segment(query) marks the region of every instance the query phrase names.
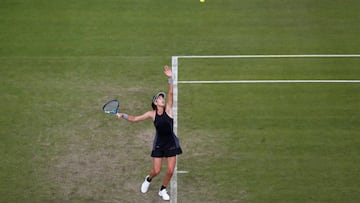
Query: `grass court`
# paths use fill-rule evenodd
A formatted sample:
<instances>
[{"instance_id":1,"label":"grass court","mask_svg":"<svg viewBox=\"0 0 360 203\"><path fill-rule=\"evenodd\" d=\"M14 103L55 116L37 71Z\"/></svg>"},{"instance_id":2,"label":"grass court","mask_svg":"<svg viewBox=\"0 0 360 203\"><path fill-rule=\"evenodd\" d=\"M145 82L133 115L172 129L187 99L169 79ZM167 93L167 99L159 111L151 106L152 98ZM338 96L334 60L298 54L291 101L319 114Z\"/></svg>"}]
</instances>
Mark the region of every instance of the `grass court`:
<instances>
[{"instance_id":1,"label":"grass court","mask_svg":"<svg viewBox=\"0 0 360 203\"><path fill-rule=\"evenodd\" d=\"M140 185L151 166L150 152L155 129L151 121L133 124L102 114L101 107L108 99L118 98L121 103L120 110L129 114L137 115L149 110L152 97L156 92L167 89L167 81L161 70L165 64L171 65L171 56L192 55L315 54L360 54L360 28L358 28L360 3L354 0L341 1L237 0L208 0L204 3L194 0L87 0L46 1L42 0L1 0L0 5L0 108L1 112L0 121L0 202L160 202L156 193L162 181L155 178L148 194L140 194ZM190 172L178 175L178 202L358 202L360 198L358 170L359 166L360 83L313 83L257 84L179 84L178 134L184 152L179 158L178 169ZM180 59L179 64L179 80L360 80L360 58L347 58L225 59Z\"/></svg>"}]
</instances>

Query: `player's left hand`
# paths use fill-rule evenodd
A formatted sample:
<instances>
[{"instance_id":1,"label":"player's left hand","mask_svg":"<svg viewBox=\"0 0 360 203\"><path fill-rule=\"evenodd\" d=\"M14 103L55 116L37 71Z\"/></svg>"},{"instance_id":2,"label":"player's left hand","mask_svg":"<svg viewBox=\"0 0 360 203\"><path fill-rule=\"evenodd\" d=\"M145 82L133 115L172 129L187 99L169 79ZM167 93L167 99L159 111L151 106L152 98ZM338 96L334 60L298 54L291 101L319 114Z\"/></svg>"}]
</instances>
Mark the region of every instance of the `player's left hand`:
<instances>
[{"instance_id":1,"label":"player's left hand","mask_svg":"<svg viewBox=\"0 0 360 203\"><path fill-rule=\"evenodd\" d=\"M167 65L165 65L164 68L164 72L167 77L170 78L172 77L172 72L171 68Z\"/></svg>"}]
</instances>

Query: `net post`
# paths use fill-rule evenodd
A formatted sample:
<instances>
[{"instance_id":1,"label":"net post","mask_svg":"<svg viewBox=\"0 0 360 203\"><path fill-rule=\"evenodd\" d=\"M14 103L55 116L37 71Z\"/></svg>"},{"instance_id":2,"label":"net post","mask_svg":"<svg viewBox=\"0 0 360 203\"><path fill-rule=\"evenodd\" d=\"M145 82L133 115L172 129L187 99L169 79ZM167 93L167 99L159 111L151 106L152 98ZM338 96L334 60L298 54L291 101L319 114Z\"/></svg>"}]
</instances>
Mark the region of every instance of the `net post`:
<instances>
[{"instance_id":1,"label":"net post","mask_svg":"<svg viewBox=\"0 0 360 203\"><path fill-rule=\"evenodd\" d=\"M178 57L176 56L172 56L172 69L173 89L173 123L174 121L173 129L175 134L178 135L177 131L178 127L178 79ZM177 169L178 159L176 156L176 163L174 171L172 178L170 182L170 193L171 197L170 199L170 203L177 203Z\"/></svg>"}]
</instances>

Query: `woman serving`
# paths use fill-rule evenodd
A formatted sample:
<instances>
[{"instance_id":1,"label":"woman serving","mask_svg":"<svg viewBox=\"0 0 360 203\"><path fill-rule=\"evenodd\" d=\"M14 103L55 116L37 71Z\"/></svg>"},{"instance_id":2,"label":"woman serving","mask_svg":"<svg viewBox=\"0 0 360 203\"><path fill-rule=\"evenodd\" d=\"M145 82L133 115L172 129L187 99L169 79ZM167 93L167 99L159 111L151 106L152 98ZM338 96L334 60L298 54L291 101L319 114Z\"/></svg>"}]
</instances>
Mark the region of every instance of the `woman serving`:
<instances>
[{"instance_id":1,"label":"woman serving","mask_svg":"<svg viewBox=\"0 0 360 203\"><path fill-rule=\"evenodd\" d=\"M123 113L117 113L116 116L118 118L122 118L126 120L131 122L135 122L142 121L146 119L153 119L156 131L151 156L153 160L153 167L148 175L146 176L144 181L141 186L141 192L145 194L148 190L152 179L160 173L163 159L165 158L167 163L167 170L158 194L162 197L163 200L170 200L170 197L167 193L166 188L174 172L175 167L176 163L176 156L182 153L179 141L173 130L173 90L172 71L168 66L164 66L164 72L168 79L169 84L168 91L168 97L166 100L166 94L163 92L159 92L153 97L151 105L153 110L147 112L139 116L133 116Z\"/></svg>"}]
</instances>

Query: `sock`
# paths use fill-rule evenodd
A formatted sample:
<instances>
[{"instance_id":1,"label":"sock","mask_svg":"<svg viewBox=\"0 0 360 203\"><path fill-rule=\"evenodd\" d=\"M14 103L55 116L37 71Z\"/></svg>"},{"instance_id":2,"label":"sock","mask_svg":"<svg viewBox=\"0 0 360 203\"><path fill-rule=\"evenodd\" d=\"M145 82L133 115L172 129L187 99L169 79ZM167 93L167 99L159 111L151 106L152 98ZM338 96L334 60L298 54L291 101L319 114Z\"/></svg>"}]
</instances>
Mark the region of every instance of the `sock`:
<instances>
[{"instance_id":1,"label":"sock","mask_svg":"<svg viewBox=\"0 0 360 203\"><path fill-rule=\"evenodd\" d=\"M160 189L160 191L164 189L167 189L165 188L167 187L162 185Z\"/></svg>"},{"instance_id":2,"label":"sock","mask_svg":"<svg viewBox=\"0 0 360 203\"><path fill-rule=\"evenodd\" d=\"M149 176L146 180L149 182L151 182L152 178L151 180Z\"/></svg>"}]
</instances>

